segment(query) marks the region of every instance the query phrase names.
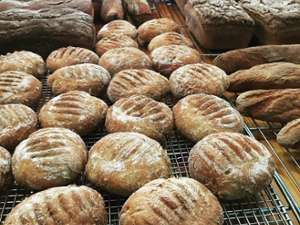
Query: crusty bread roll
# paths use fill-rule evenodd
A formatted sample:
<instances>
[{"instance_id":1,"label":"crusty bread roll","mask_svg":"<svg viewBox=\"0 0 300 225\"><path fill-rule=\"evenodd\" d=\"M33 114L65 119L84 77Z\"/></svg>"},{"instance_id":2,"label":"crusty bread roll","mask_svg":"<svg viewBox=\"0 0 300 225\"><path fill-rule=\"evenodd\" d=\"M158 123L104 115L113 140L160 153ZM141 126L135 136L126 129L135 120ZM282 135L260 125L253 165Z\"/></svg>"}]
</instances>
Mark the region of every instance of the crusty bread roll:
<instances>
[{"instance_id":1,"label":"crusty bread roll","mask_svg":"<svg viewBox=\"0 0 300 225\"><path fill-rule=\"evenodd\" d=\"M31 75L27 73L16 71L8 71L6 72L0 73L0 104L18 103L30 106L36 106L40 99L42 94L42 83L38 79Z\"/></svg>"},{"instance_id":2,"label":"crusty bread roll","mask_svg":"<svg viewBox=\"0 0 300 225\"><path fill-rule=\"evenodd\" d=\"M136 48L132 47L122 47L124 48L119 48L113 49L108 51L102 55L99 61L99 65L103 67L109 71L112 76L116 73L126 69L149 69L152 67L152 63L149 57L142 51Z\"/></svg>"},{"instance_id":3,"label":"crusty bread roll","mask_svg":"<svg viewBox=\"0 0 300 225\"><path fill-rule=\"evenodd\" d=\"M138 42L142 45L143 45L149 42L155 37L163 33L170 32L179 32L180 30L180 26L174 21L168 18L160 18L156 19L153 19L145 22L139 26L137 31L138 33Z\"/></svg>"},{"instance_id":4,"label":"crusty bread roll","mask_svg":"<svg viewBox=\"0 0 300 225\"><path fill-rule=\"evenodd\" d=\"M35 190L39 190L51 187L64 185L72 183L83 171L87 160L87 151L84 143L80 136L69 130L64 128L44 128L46 129L41 129L33 133L25 140L20 143L15 150L12 159L12 169L16 182L21 185Z\"/></svg>"},{"instance_id":5,"label":"crusty bread roll","mask_svg":"<svg viewBox=\"0 0 300 225\"><path fill-rule=\"evenodd\" d=\"M120 215L120 225L142 225L149 224L188 225L223 225L223 213L222 208L216 197L202 184L190 178L185 178L157 179L145 185L129 197L123 206Z\"/></svg>"},{"instance_id":6,"label":"crusty bread roll","mask_svg":"<svg viewBox=\"0 0 300 225\"><path fill-rule=\"evenodd\" d=\"M159 72L167 76L168 76L175 70L182 66L189 64L193 64L201 62L201 58L199 53L196 50L186 46L182 45L167 45L169 46L164 46L154 49L151 53L151 58L153 63L153 67Z\"/></svg>"},{"instance_id":7,"label":"crusty bread roll","mask_svg":"<svg viewBox=\"0 0 300 225\"><path fill-rule=\"evenodd\" d=\"M68 46L70 47L66 47L60 48L54 51L48 56L47 61L46 59L48 69L52 72L60 68L67 66L85 63L89 63L96 64L98 63L99 59L98 55L92 51L88 49L78 47L74 47Z\"/></svg>"},{"instance_id":8,"label":"crusty bread roll","mask_svg":"<svg viewBox=\"0 0 300 225\"><path fill-rule=\"evenodd\" d=\"M35 131L37 127L38 122L36 113L30 108L24 105L20 104L8 104L4 105L0 105L0 145L12 151L16 145L20 142L28 137L28 135Z\"/></svg>"},{"instance_id":9,"label":"crusty bread roll","mask_svg":"<svg viewBox=\"0 0 300 225\"><path fill-rule=\"evenodd\" d=\"M272 182L272 178L275 170L275 165L271 154L265 146L254 139L241 134L228 132L221 132L213 134L207 136L196 144L191 150L189 157L189 170L191 177L199 181L212 191L215 195L222 199L231 200L237 200L256 195Z\"/></svg>"},{"instance_id":10,"label":"crusty bread roll","mask_svg":"<svg viewBox=\"0 0 300 225\"><path fill-rule=\"evenodd\" d=\"M121 35L126 35L134 39L135 39L137 35L137 31L136 27L127 21L125 20L115 20L113 21L108 23L102 27L99 31L97 35L97 39L99 40L104 37L110 36L114 34Z\"/></svg>"},{"instance_id":11,"label":"crusty bread roll","mask_svg":"<svg viewBox=\"0 0 300 225\"><path fill-rule=\"evenodd\" d=\"M75 90L88 92L90 94L95 96L99 96L102 91L106 88L111 78L109 72L102 67L98 65L87 63L83 64L68 66L64 67L57 70L52 74L48 78L48 85L52 90L55 95Z\"/></svg>"},{"instance_id":12,"label":"crusty bread roll","mask_svg":"<svg viewBox=\"0 0 300 225\"><path fill-rule=\"evenodd\" d=\"M158 73L151 70L145 69L130 69L128 70L123 70L116 74L111 81L109 85L107 90L107 94L110 100L114 102L124 97L128 97L132 95L139 94L147 96L158 100L164 96L170 89L168 79Z\"/></svg>"},{"instance_id":13,"label":"crusty bread roll","mask_svg":"<svg viewBox=\"0 0 300 225\"><path fill-rule=\"evenodd\" d=\"M171 163L166 151L161 146L158 142L142 134L131 132L119 132L117 133L109 134L101 139L93 146L89 152L89 159L86 168L87 179L100 188L112 193L124 196L128 196L145 184L152 180L159 178L168 178L171 174Z\"/></svg>"},{"instance_id":14,"label":"crusty bread roll","mask_svg":"<svg viewBox=\"0 0 300 225\"><path fill-rule=\"evenodd\" d=\"M9 152L4 148L0 146L0 192L2 193L12 184L13 178L11 168L11 156Z\"/></svg>"},{"instance_id":15,"label":"crusty bread roll","mask_svg":"<svg viewBox=\"0 0 300 225\"><path fill-rule=\"evenodd\" d=\"M85 92L79 91L69 91L71 92L64 93L52 99L41 108L39 115L39 119L42 127L62 127L70 129L81 135L86 135L90 133L99 127L100 127L105 118L107 107L105 102L97 98L92 96Z\"/></svg>"},{"instance_id":16,"label":"crusty bread roll","mask_svg":"<svg viewBox=\"0 0 300 225\"><path fill-rule=\"evenodd\" d=\"M198 63L196 64L192 64L183 66L174 71L169 78L171 90L175 97L180 98L192 94L202 93L215 95L220 96L225 92L229 85L229 80L225 72L217 67L209 64L203 63Z\"/></svg>"},{"instance_id":17,"label":"crusty bread roll","mask_svg":"<svg viewBox=\"0 0 300 225\"><path fill-rule=\"evenodd\" d=\"M187 96L179 101L177 103L173 108L175 123L178 130L187 138L195 142L199 141L204 137L210 134L224 131L233 132L241 132L243 128L244 123L243 118L238 111L233 108L229 103L222 99L218 97L212 95L202 94L196 94Z\"/></svg>"},{"instance_id":18,"label":"crusty bread roll","mask_svg":"<svg viewBox=\"0 0 300 225\"><path fill-rule=\"evenodd\" d=\"M298 119L296 119L290 122L283 127L277 135L277 142L283 145L293 147L297 147L297 149L300 145L300 118Z\"/></svg>"},{"instance_id":19,"label":"crusty bread roll","mask_svg":"<svg viewBox=\"0 0 300 225\"><path fill-rule=\"evenodd\" d=\"M60 224L77 225L81 224L88 225L105 225L107 220L106 217L106 213L103 198L98 192L86 186L67 186L65 187L57 187L36 193L21 202L9 213L4 222L4 225L46 224Z\"/></svg>"},{"instance_id":20,"label":"crusty bread roll","mask_svg":"<svg viewBox=\"0 0 300 225\"><path fill-rule=\"evenodd\" d=\"M148 45L148 50L151 51L152 51L157 48L162 46L173 45L184 45L193 48L193 44L191 40L183 35L176 32L168 32L159 35L153 38Z\"/></svg>"},{"instance_id":21,"label":"crusty bread roll","mask_svg":"<svg viewBox=\"0 0 300 225\"><path fill-rule=\"evenodd\" d=\"M27 73L39 78L46 73L46 65L42 57L32 52L28 51L16 51L12 53L8 53L5 55L1 55L0 58L0 71L1 73L7 71L19 71Z\"/></svg>"},{"instance_id":22,"label":"crusty bread roll","mask_svg":"<svg viewBox=\"0 0 300 225\"><path fill-rule=\"evenodd\" d=\"M173 127L173 115L171 110L168 106L161 102L158 102L148 97L141 95L134 95L127 98L123 98L114 103L108 110L105 125L108 132L114 132L129 131L136 132L144 134L149 137L158 140L162 140L172 131Z\"/></svg>"}]
</instances>

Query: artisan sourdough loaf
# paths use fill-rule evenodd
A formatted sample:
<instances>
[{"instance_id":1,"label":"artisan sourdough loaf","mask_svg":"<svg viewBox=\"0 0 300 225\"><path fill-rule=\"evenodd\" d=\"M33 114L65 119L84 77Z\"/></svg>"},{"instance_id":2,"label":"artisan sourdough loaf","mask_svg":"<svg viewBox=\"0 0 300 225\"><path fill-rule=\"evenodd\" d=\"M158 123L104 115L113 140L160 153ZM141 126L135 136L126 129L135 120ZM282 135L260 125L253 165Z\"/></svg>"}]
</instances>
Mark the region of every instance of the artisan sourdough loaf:
<instances>
[{"instance_id":1,"label":"artisan sourdough loaf","mask_svg":"<svg viewBox=\"0 0 300 225\"><path fill-rule=\"evenodd\" d=\"M125 20L115 20L113 21L112 21L103 26L99 31L97 35L97 39L99 40L104 37L110 36L115 34L120 35L126 35L134 39L135 39L137 35L137 31L136 27L127 21Z\"/></svg>"},{"instance_id":2,"label":"artisan sourdough loaf","mask_svg":"<svg viewBox=\"0 0 300 225\"><path fill-rule=\"evenodd\" d=\"M4 148L0 146L0 192L2 193L9 188L12 183L13 179L11 168L11 156L9 152Z\"/></svg>"},{"instance_id":3,"label":"artisan sourdough loaf","mask_svg":"<svg viewBox=\"0 0 300 225\"><path fill-rule=\"evenodd\" d=\"M294 147L298 148L300 145L300 118L299 118L290 122L283 127L277 135L277 139L278 143L279 143L286 146Z\"/></svg>"},{"instance_id":4,"label":"artisan sourdough loaf","mask_svg":"<svg viewBox=\"0 0 300 225\"><path fill-rule=\"evenodd\" d=\"M116 133L110 134L101 139L93 146L89 152L89 159L86 168L87 179L100 188L112 193L124 196L128 196L148 182L157 178L168 178L171 174L171 163L166 151L161 146L158 142L142 134L131 132L120 132Z\"/></svg>"},{"instance_id":5,"label":"artisan sourdough loaf","mask_svg":"<svg viewBox=\"0 0 300 225\"><path fill-rule=\"evenodd\" d=\"M228 132L221 132L213 134L207 136L197 143L191 150L188 161L189 165L189 170L191 177L197 180L203 184L217 196L222 199L231 200L236 200L245 198L250 196L254 196L261 191L272 182L272 178L275 170L275 165L271 154L265 146L254 139L241 134Z\"/></svg>"}]
</instances>

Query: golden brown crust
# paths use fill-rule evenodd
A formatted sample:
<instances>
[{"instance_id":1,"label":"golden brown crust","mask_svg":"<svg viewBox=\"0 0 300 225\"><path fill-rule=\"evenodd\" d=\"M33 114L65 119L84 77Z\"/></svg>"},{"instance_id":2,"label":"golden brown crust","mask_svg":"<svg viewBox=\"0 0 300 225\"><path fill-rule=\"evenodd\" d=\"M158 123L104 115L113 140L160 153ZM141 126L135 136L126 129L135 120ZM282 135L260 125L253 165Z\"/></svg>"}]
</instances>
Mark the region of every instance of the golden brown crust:
<instances>
[{"instance_id":1,"label":"golden brown crust","mask_svg":"<svg viewBox=\"0 0 300 225\"><path fill-rule=\"evenodd\" d=\"M13 177L11 169L11 156L9 152L4 148L0 146L0 191L1 193L5 191L12 183L13 179Z\"/></svg>"},{"instance_id":2,"label":"golden brown crust","mask_svg":"<svg viewBox=\"0 0 300 225\"><path fill-rule=\"evenodd\" d=\"M178 225L219 225L223 224L223 213L222 208L216 197L202 184L190 178L171 178L167 179L157 179L145 185L129 197L122 208L120 215L120 225L146 225L155 225L159 224Z\"/></svg>"},{"instance_id":3,"label":"golden brown crust","mask_svg":"<svg viewBox=\"0 0 300 225\"><path fill-rule=\"evenodd\" d=\"M277 135L277 139L278 143L279 143L286 146L296 147L300 146L300 119L295 119L284 126Z\"/></svg>"},{"instance_id":4,"label":"golden brown crust","mask_svg":"<svg viewBox=\"0 0 300 225\"><path fill-rule=\"evenodd\" d=\"M105 118L107 107L105 102L97 98L92 96L85 92L79 91L69 91L71 92L64 93L52 99L41 108L39 115L39 119L42 127L62 127L70 129L81 135L86 135L90 133L96 129L100 127Z\"/></svg>"},{"instance_id":5,"label":"golden brown crust","mask_svg":"<svg viewBox=\"0 0 300 225\"><path fill-rule=\"evenodd\" d=\"M85 63L89 63L96 64L98 63L99 59L98 55L92 51L88 49L78 47L74 47L68 46L70 47L66 47L60 48L54 51L48 56L47 61L46 59L48 69L52 72L60 68L67 66Z\"/></svg>"},{"instance_id":6,"label":"golden brown crust","mask_svg":"<svg viewBox=\"0 0 300 225\"><path fill-rule=\"evenodd\" d=\"M102 67L98 65L87 63L83 64L68 66L64 67L57 70L52 74L48 78L48 85L52 90L55 95L75 90L88 92L90 94L95 96L99 96L102 91L106 88L111 78L109 72Z\"/></svg>"},{"instance_id":7,"label":"golden brown crust","mask_svg":"<svg viewBox=\"0 0 300 225\"><path fill-rule=\"evenodd\" d=\"M151 70L145 69L132 69L128 70L123 70L116 74L110 83L107 90L107 94L110 99L113 103L121 98L128 97L132 95L139 94L147 96L158 100L167 93L170 89L168 80L163 76Z\"/></svg>"},{"instance_id":8,"label":"golden brown crust","mask_svg":"<svg viewBox=\"0 0 300 225\"><path fill-rule=\"evenodd\" d=\"M239 112L232 107L229 103L222 99L218 97L212 95L202 94L196 94L187 96L179 101L173 108L175 123L178 130L187 138L195 142L199 141L204 137L210 134L224 131L231 132L241 132L244 124L243 119Z\"/></svg>"},{"instance_id":9,"label":"golden brown crust","mask_svg":"<svg viewBox=\"0 0 300 225\"><path fill-rule=\"evenodd\" d=\"M26 106L21 104L8 104L4 105L0 105L0 145L12 151L16 145L23 140L27 138L30 134L36 130L38 123L36 114L33 110Z\"/></svg>"},{"instance_id":10,"label":"golden brown crust","mask_svg":"<svg viewBox=\"0 0 300 225\"><path fill-rule=\"evenodd\" d=\"M104 202L102 196L96 191L86 186L68 186L64 187L59 187L51 188L47 190L39 192L27 198L20 203L9 213L4 222L5 225L14 225L37 224L60 224L77 225L81 224L88 225L105 225L107 220Z\"/></svg>"},{"instance_id":11,"label":"golden brown crust","mask_svg":"<svg viewBox=\"0 0 300 225\"><path fill-rule=\"evenodd\" d=\"M99 31L97 35L97 38L98 40L104 37L110 36L114 34L121 35L126 35L134 39L136 38L137 34L137 32L136 27L127 21L125 20L115 20L109 23L108 23L102 27Z\"/></svg>"},{"instance_id":12,"label":"golden brown crust","mask_svg":"<svg viewBox=\"0 0 300 225\"><path fill-rule=\"evenodd\" d=\"M117 133L109 134L98 141L91 149L89 153L89 159L86 168L86 174L89 181L103 189L109 192L124 196L128 196L135 191L150 181L159 178L168 178L171 174L171 163L166 151L161 146L158 142L142 134L131 132L119 132Z\"/></svg>"},{"instance_id":13,"label":"golden brown crust","mask_svg":"<svg viewBox=\"0 0 300 225\"><path fill-rule=\"evenodd\" d=\"M275 165L271 154L265 146L254 139L241 134L228 132L223 132L219 133L213 134L207 136L196 144L192 149L189 156L189 170L191 177L202 183L221 199L232 200L237 200L256 195L272 182L272 178L275 170Z\"/></svg>"},{"instance_id":14,"label":"golden brown crust","mask_svg":"<svg viewBox=\"0 0 300 225\"><path fill-rule=\"evenodd\" d=\"M162 140L166 136L172 132L173 126L173 116L172 112L168 106L163 103L154 100L148 97L141 95L134 95L127 98L123 98L114 103L108 110L105 125L108 132L120 132L125 131L136 132L144 134L149 137L158 140Z\"/></svg>"}]
</instances>

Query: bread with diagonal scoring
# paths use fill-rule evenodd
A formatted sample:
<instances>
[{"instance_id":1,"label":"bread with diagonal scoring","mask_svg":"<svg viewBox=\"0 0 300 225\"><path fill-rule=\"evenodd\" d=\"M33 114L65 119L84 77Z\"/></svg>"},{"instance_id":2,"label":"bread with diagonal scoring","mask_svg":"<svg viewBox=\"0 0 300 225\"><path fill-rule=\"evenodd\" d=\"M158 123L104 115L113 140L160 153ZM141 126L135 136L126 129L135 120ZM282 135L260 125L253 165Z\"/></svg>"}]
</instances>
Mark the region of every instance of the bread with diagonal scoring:
<instances>
[{"instance_id":1,"label":"bread with diagonal scoring","mask_svg":"<svg viewBox=\"0 0 300 225\"><path fill-rule=\"evenodd\" d=\"M4 105L0 105L0 145L8 149L9 150L13 150L16 145L20 142L25 139L33 132L37 129L38 122L36 113L30 108L24 105L20 104L8 104Z\"/></svg>"},{"instance_id":2,"label":"bread with diagonal scoring","mask_svg":"<svg viewBox=\"0 0 300 225\"><path fill-rule=\"evenodd\" d=\"M89 152L89 159L86 168L87 179L100 188L112 193L124 196L128 196L135 191L150 181L159 178L168 178L171 174L171 163L166 151L161 146L158 142L142 134L131 132L117 132L106 136L101 139L95 144L93 146Z\"/></svg>"},{"instance_id":3,"label":"bread with diagonal scoring","mask_svg":"<svg viewBox=\"0 0 300 225\"><path fill-rule=\"evenodd\" d=\"M0 146L0 191L1 193L8 189L12 183L13 179L13 177L11 169L11 154L4 148Z\"/></svg>"},{"instance_id":4,"label":"bread with diagonal scoring","mask_svg":"<svg viewBox=\"0 0 300 225\"><path fill-rule=\"evenodd\" d=\"M109 72L102 67L98 65L87 63L82 64L74 65L64 67L57 70L52 74L48 78L48 85L52 90L55 95L75 90L88 92L90 94L95 96L99 96L102 91L106 88L111 78Z\"/></svg>"},{"instance_id":5,"label":"bread with diagonal scoring","mask_svg":"<svg viewBox=\"0 0 300 225\"><path fill-rule=\"evenodd\" d=\"M300 89L273 89L269 90L257 90L249 91L245 92L238 96L236 100L237 109L243 113L249 113L255 118L267 121L280 122L289 122L296 119L300 118Z\"/></svg>"},{"instance_id":6,"label":"bread with diagonal scoring","mask_svg":"<svg viewBox=\"0 0 300 225\"><path fill-rule=\"evenodd\" d=\"M146 225L155 225L159 224L170 225L222 225L224 220L222 207L217 199L205 186L193 179L184 177L179 178L157 179L148 183L130 196L123 206L120 215L120 225Z\"/></svg>"},{"instance_id":7,"label":"bread with diagonal scoring","mask_svg":"<svg viewBox=\"0 0 300 225\"><path fill-rule=\"evenodd\" d=\"M81 135L86 135L90 133L101 126L102 122L104 121L107 109L107 106L105 102L97 98L92 96L85 92L79 91L69 91L71 92L64 93L52 99L43 106L40 111L39 116L39 120L42 127L62 127L70 129Z\"/></svg>"},{"instance_id":8,"label":"bread with diagonal scoring","mask_svg":"<svg viewBox=\"0 0 300 225\"><path fill-rule=\"evenodd\" d=\"M98 63L99 59L98 55L92 51L88 49L77 47L67 46L69 47L66 47L60 48L52 52L51 52L46 61L48 69L53 72L54 71L60 68L67 66L85 63L89 63L96 64Z\"/></svg>"},{"instance_id":9,"label":"bread with diagonal scoring","mask_svg":"<svg viewBox=\"0 0 300 225\"><path fill-rule=\"evenodd\" d=\"M165 95L170 90L168 81L165 77L154 71L146 69L131 69L127 70L123 70L116 74L111 81L109 85L107 90L107 94L110 100L114 102L123 97L128 97L132 95L139 94L147 96L155 99L159 99Z\"/></svg>"},{"instance_id":10,"label":"bread with diagonal scoring","mask_svg":"<svg viewBox=\"0 0 300 225\"><path fill-rule=\"evenodd\" d=\"M121 35L126 35L134 39L135 39L137 35L137 31L136 27L127 21L125 20L115 20L113 21L112 21L103 26L99 31L97 35L97 39L99 40L104 37L110 36L114 34Z\"/></svg>"},{"instance_id":11,"label":"bread with diagonal scoring","mask_svg":"<svg viewBox=\"0 0 300 225\"><path fill-rule=\"evenodd\" d=\"M298 148L300 145L300 118L299 118L290 122L283 127L277 135L277 139L278 143L279 143L286 146L294 147Z\"/></svg>"},{"instance_id":12,"label":"bread with diagonal scoring","mask_svg":"<svg viewBox=\"0 0 300 225\"><path fill-rule=\"evenodd\" d=\"M102 196L96 191L86 186L66 186L64 187L59 187L51 188L47 190L39 192L25 199L14 208L13 208L4 221L4 225L47 224L60 224L77 225L81 224L88 225L105 225L107 220L104 202Z\"/></svg>"},{"instance_id":13,"label":"bread with diagonal scoring","mask_svg":"<svg viewBox=\"0 0 300 225\"><path fill-rule=\"evenodd\" d=\"M115 102L108 110L105 125L108 132L120 132L125 131L136 132L144 134L149 137L158 140L162 140L169 134L170 134L173 128L173 115L171 109L165 104L161 102L156 101L148 97L141 95L134 95L127 98L122 98Z\"/></svg>"},{"instance_id":14,"label":"bread with diagonal scoring","mask_svg":"<svg viewBox=\"0 0 300 225\"><path fill-rule=\"evenodd\" d=\"M233 132L241 132L243 128L244 123L243 118L238 111L233 108L228 102L218 97L213 95L201 94L192 94L194 95L189 95L177 102L177 104L173 107L173 111L175 120L175 124L178 130L187 138L195 142L199 141L204 137L210 134L224 131Z\"/></svg>"},{"instance_id":15,"label":"bread with diagonal scoring","mask_svg":"<svg viewBox=\"0 0 300 225\"><path fill-rule=\"evenodd\" d=\"M28 51L14 51L16 52L9 53L0 56L0 72L13 71L19 71L27 73L39 78L46 73L46 65L42 57L32 52Z\"/></svg>"},{"instance_id":16,"label":"bread with diagonal scoring","mask_svg":"<svg viewBox=\"0 0 300 225\"><path fill-rule=\"evenodd\" d=\"M189 170L191 177L197 180L203 184L217 196L222 199L231 200L236 200L245 198L250 196L254 196L261 191L272 182L273 175L275 170L275 166L272 155L264 145L252 138L241 134L229 132L222 132L213 134L207 136L196 144L191 150L189 157Z\"/></svg>"}]
</instances>

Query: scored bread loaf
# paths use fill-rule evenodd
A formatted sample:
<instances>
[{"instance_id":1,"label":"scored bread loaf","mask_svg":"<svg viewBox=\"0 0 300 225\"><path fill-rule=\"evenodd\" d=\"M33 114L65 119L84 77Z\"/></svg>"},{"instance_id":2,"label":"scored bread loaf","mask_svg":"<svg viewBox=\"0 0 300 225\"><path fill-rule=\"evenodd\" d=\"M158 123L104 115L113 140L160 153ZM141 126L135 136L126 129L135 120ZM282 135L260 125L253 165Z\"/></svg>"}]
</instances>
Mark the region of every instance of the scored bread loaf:
<instances>
[{"instance_id":1,"label":"scored bread loaf","mask_svg":"<svg viewBox=\"0 0 300 225\"><path fill-rule=\"evenodd\" d=\"M181 225L223 225L223 213L222 208L216 197L202 184L190 178L180 177L182 178L157 179L148 183L141 188L129 197L123 206L120 215L120 225L143 225L147 224L152 225L156 224Z\"/></svg>"},{"instance_id":2,"label":"scored bread loaf","mask_svg":"<svg viewBox=\"0 0 300 225\"><path fill-rule=\"evenodd\" d=\"M36 106L40 99L42 94L42 83L38 79L31 75L27 73L18 71L8 71L6 72L0 73L0 104L18 103L30 106Z\"/></svg>"},{"instance_id":3,"label":"scored bread loaf","mask_svg":"<svg viewBox=\"0 0 300 225\"><path fill-rule=\"evenodd\" d=\"M102 0L101 11L101 18L104 22L108 22L112 20L121 19L123 19L124 15L124 11L122 5L122 0Z\"/></svg>"},{"instance_id":4,"label":"scored bread loaf","mask_svg":"<svg viewBox=\"0 0 300 225\"><path fill-rule=\"evenodd\" d=\"M81 135L87 135L101 126L103 121L104 121L107 109L107 106L105 102L97 98L92 96L85 92L79 91L69 91L71 92L64 93L52 99L44 105L41 109L39 113L39 120L42 127L62 127L70 129Z\"/></svg>"},{"instance_id":5,"label":"scored bread loaf","mask_svg":"<svg viewBox=\"0 0 300 225\"><path fill-rule=\"evenodd\" d=\"M272 90L257 90L249 91L245 92L238 96L236 100L237 109L243 113L249 113L255 118L267 121L280 122L288 122L300 118L300 89L274 89Z\"/></svg>"},{"instance_id":6,"label":"scored bread loaf","mask_svg":"<svg viewBox=\"0 0 300 225\"><path fill-rule=\"evenodd\" d=\"M158 100L162 98L170 89L168 80L163 76L151 70L145 69L131 69L129 70L123 70L116 74L111 81L109 85L107 90L107 94L110 100L114 102L124 97L128 97L132 95L139 94L147 96Z\"/></svg>"},{"instance_id":7,"label":"scored bread loaf","mask_svg":"<svg viewBox=\"0 0 300 225\"><path fill-rule=\"evenodd\" d=\"M122 47L124 48L119 48L113 49L108 51L102 55L99 61L99 65L100 65L109 71L112 76L116 73L126 69L149 69L152 67L152 63L149 57L142 51L136 48L132 47Z\"/></svg>"},{"instance_id":8,"label":"scored bread loaf","mask_svg":"<svg viewBox=\"0 0 300 225\"><path fill-rule=\"evenodd\" d=\"M97 64L99 60L99 58L96 53L88 49L78 47L74 47L68 46L70 47L66 47L60 48L54 51L48 56L47 61L46 60L48 69L52 72L58 69L63 67L77 64L88 63Z\"/></svg>"},{"instance_id":9,"label":"scored bread loaf","mask_svg":"<svg viewBox=\"0 0 300 225\"><path fill-rule=\"evenodd\" d=\"M188 64L192 64L201 62L201 58L199 53L194 49L187 46L181 45L167 45L169 46L164 46L154 49L151 53L151 58L153 63L153 67L159 72L167 76L169 76L172 72L180 67Z\"/></svg>"},{"instance_id":10,"label":"scored bread loaf","mask_svg":"<svg viewBox=\"0 0 300 225\"><path fill-rule=\"evenodd\" d=\"M69 130L64 128L44 128L33 133L25 140L20 143L15 150L12 159L12 169L16 182L20 185L36 190L45 189L51 187L64 185L72 183L84 170L87 159L87 151L85 145L80 136Z\"/></svg>"},{"instance_id":11,"label":"scored bread loaf","mask_svg":"<svg viewBox=\"0 0 300 225\"><path fill-rule=\"evenodd\" d=\"M224 131L231 132L241 132L243 128L244 123L243 118L238 111L233 108L229 103L222 99L218 97L212 95L202 94L192 94L194 95L189 95L177 102L177 104L173 107L173 111L175 120L175 124L177 128L186 138L196 142L200 140L204 137L210 134Z\"/></svg>"},{"instance_id":12,"label":"scored bread loaf","mask_svg":"<svg viewBox=\"0 0 300 225\"><path fill-rule=\"evenodd\" d=\"M33 132L37 129L38 122L36 113L30 108L24 105L20 104L8 104L4 105L0 105L0 145L8 149L9 150L13 150L16 145L20 142L25 139Z\"/></svg>"},{"instance_id":13,"label":"scored bread loaf","mask_svg":"<svg viewBox=\"0 0 300 225\"><path fill-rule=\"evenodd\" d=\"M202 93L215 95L220 96L225 92L229 85L229 81L228 77L224 71L215 66L209 64L203 63L198 63L196 64L192 64L183 66L174 71L171 75L169 79L171 90L175 97L180 98L192 94Z\"/></svg>"},{"instance_id":14,"label":"scored bread loaf","mask_svg":"<svg viewBox=\"0 0 300 225\"><path fill-rule=\"evenodd\" d=\"M68 66L64 67L57 70L52 74L48 78L48 85L52 90L52 92L56 95L70 91L74 91L75 90L88 92L90 94L95 96L99 96L102 91L106 88L111 78L109 73L102 67L98 65L87 63L83 64Z\"/></svg>"},{"instance_id":15,"label":"scored bread loaf","mask_svg":"<svg viewBox=\"0 0 300 225\"><path fill-rule=\"evenodd\" d=\"M275 170L275 165L271 154L265 146L254 139L241 134L228 132L219 132L221 133L210 134L198 142L191 150L188 161L190 176L203 184L217 196L222 199L233 200L243 199L250 196L254 196L264 189L268 185L272 182L272 178Z\"/></svg>"},{"instance_id":16,"label":"scored bread loaf","mask_svg":"<svg viewBox=\"0 0 300 225\"><path fill-rule=\"evenodd\" d=\"M104 37L110 36L115 34L118 35L126 35L134 39L135 39L137 35L137 31L136 27L127 21L125 20L115 20L113 21L112 21L103 26L99 31L97 35L97 38L98 40Z\"/></svg>"},{"instance_id":17,"label":"scored bread loaf","mask_svg":"<svg viewBox=\"0 0 300 225\"><path fill-rule=\"evenodd\" d=\"M171 133L173 128L173 115L171 110L168 106L161 102L156 101L148 97L141 95L134 95L127 98L122 98L114 103L108 110L105 125L108 132L120 132L125 131L142 133L151 138L158 140L164 140L165 136Z\"/></svg>"},{"instance_id":18,"label":"scored bread loaf","mask_svg":"<svg viewBox=\"0 0 300 225\"><path fill-rule=\"evenodd\" d=\"M71 225L77 225L81 224L88 225L105 225L107 220L104 202L102 196L96 191L86 186L67 186L63 187L56 187L43 191L37 193L25 199L14 208L12 210L7 216L4 222L4 225L14 225L37 224L59 224L59 223Z\"/></svg>"},{"instance_id":19,"label":"scored bread loaf","mask_svg":"<svg viewBox=\"0 0 300 225\"><path fill-rule=\"evenodd\" d=\"M158 142L142 134L131 132L120 132L116 133L110 134L101 139L95 144L93 146L89 152L89 159L86 168L87 179L100 188L112 193L124 196L128 196L148 182L157 178L168 178L171 174L170 160L166 152Z\"/></svg>"},{"instance_id":20,"label":"scored bread loaf","mask_svg":"<svg viewBox=\"0 0 300 225\"><path fill-rule=\"evenodd\" d=\"M19 71L27 73L39 78L46 73L46 65L42 57L32 52L28 51L14 51L16 52L9 53L0 56L0 72L13 71Z\"/></svg>"},{"instance_id":21,"label":"scored bread loaf","mask_svg":"<svg viewBox=\"0 0 300 225\"><path fill-rule=\"evenodd\" d=\"M282 145L294 147L299 147L300 145L300 118L299 118L290 122L283 127L277 135L277 139L278 143L282 144Z\"/></svg>"},{"instance_id":22,"label":"scored bread loaf","mask_svg":"<svg viewBox=\"0 0 300 225\"><path fill-rule=\"evenodd\" d=\"M0 146L0 192L2 193L9 188L9 187L12 183L13 179L11 168L11 156L9 152L4 148Z\"/></svg>"}]
</instances>

